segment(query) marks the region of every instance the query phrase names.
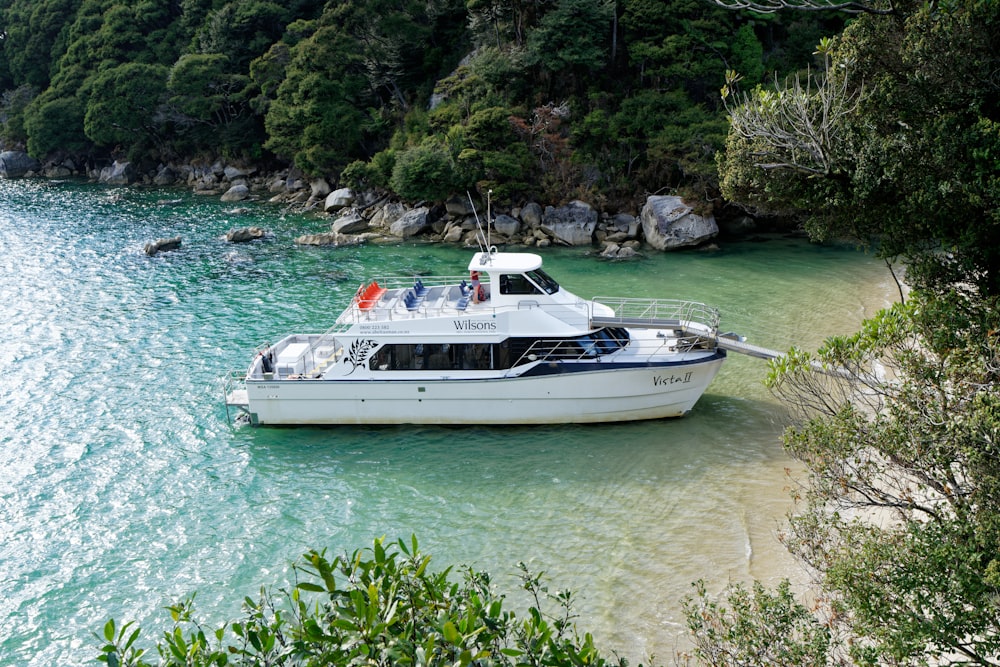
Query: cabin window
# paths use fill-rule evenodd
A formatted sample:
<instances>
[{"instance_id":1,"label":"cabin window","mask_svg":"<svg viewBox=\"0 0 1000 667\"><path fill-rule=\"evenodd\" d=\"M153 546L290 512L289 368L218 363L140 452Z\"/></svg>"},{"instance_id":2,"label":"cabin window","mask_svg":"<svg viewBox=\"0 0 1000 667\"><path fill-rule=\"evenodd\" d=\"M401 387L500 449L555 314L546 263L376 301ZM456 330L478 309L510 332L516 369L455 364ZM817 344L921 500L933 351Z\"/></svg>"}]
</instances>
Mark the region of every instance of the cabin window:
<instances>
[{"instance_id":1,"label":"cabin window","mask_svg":"<svg viewBox=\"0 0 1000 667\"><path fill-rule=\"evenodd\" d=\"M523 295L538 294L542 293L540 289L536 286L522 274L502 274L499 281L501 294Z\"/></svg>"},{"instance_id":2,"label":"cabin window","mask_svg":"<svg viewBox=\"0 0 1000 667\"><path fill-rule=\"evenodd\" d=\"M368 367L373 371L449 370L488 370L492 368L493 358L492 346L488 344L465 344L459 343L427 344L400 344L384 345L371 356Z\"/></svg>"},{"instance_id":3,"label":"cabin window","mask_svg":"<svg viewBox=\"0 0 1000 667\"><path fill-rule=\"evenodd\" d=\"M496 344L478 343L389 344L381 347L369 358L369 369L374 372L387 371L444 370L471 370L475 371L508 369L540 359L565 360L595 358L612 353L628 345L629 339L627 331L622 328L605 328L586 335L563 339L510 338Z\"/></svg>"}]
</instances>

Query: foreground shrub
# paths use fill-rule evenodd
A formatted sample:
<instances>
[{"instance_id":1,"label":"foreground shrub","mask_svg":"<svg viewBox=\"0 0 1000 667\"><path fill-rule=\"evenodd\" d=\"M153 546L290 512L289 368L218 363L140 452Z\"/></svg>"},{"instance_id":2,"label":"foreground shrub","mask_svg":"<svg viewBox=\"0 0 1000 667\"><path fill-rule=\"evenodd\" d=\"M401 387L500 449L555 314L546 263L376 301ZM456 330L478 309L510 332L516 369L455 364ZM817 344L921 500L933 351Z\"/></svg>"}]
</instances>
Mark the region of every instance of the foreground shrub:
<instances>
[{"instance_id":1,"label":"foreground shrub","mask_svg":"<svg viewBox=\"0 0 1000 667\"><path fill-rule=\"evenodd\" d=\"M112 619L105 624L100 660L112 667L154 665L198 667L229 665L263 666L376 665L593 665L625 665L623 658L607 659L598 652L589 633L580 637L573 622L571 595L567 592L550 593L521 563L521 581L532 602L524 619L503 608L504 597L493 590L488 574L465 569L459 582L449 580L450 568L434 573L428 568L432 557L420 553L416 537L408 545L401 540L388 545L380 538L370 548L328 559L325 552L311 551L292 567L296 581L292 588L274 593L263 589L258 599L245 598L243 619L207 631L194 617L193 597L168 608L174 623L155 646L159 662L146 662L151 652L139 646L140 629L132 622L120 626Z\"/></svg>"}]
</instances>

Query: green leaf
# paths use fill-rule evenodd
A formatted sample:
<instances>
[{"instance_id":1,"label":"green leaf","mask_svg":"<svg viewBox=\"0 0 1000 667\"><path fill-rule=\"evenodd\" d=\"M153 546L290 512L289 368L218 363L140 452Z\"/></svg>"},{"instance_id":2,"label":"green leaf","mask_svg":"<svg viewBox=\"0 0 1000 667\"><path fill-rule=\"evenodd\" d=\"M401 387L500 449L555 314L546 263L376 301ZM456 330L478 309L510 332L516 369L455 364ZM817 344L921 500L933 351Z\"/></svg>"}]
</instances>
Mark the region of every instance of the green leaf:
<instances>
[{"instance_id":1,"label":"green leaf","mask_svg":"<svg viewBox=\"0 0 1000 667\"><path fill-rule=\"evenodd\" d=\"M296 588L304 591L321 593L326 592L327 589L317 584L309 582L301 582L296 585Z\"/></svg>"}]
</instances>

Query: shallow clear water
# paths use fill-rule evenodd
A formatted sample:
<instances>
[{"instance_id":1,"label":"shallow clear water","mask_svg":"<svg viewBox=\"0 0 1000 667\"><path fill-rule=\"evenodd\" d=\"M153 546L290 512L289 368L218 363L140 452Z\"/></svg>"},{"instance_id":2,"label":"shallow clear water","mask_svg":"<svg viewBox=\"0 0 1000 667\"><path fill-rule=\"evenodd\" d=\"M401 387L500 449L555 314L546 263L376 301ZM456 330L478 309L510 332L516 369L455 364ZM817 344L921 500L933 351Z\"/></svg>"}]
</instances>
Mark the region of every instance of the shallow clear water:
<instances>
[{"instance_id":1,"label":"shallow clear water","mask_svg":"<svg viewBox=\"0 0 1000 667\"><path fill-rule=\"evenodd\" d=\"M462 272L469 251L435 246L308 248L293 245L296 235L326 229L327 223L260 205L243 214L211 200L173 191L110 189L85 184L0 181L0 628L0 664L77 665L93 661L97 633L107 618L138 619L151 639L167 616L161 608L197 590L197 606L210 623L236 617L243 596L286 581L289 563L313 546L338 552L368 546L375 537L417 537L439 566L466 564L491 572L500 590L514 594L518 560L544 571L550 586L577 592L580 629L593 631L601 648L641 661L651 652L664 659L684 644L680 600L699 577L716 590L732 580L796 578L799 571L774 538L788 507L779 407L760 385L765 363L733 354L695 410L684 419L619 425L512 428L359 427L276 429L231 428L218 379L228 370L245 367L254 346L292 331L322 331L329 325L367 275ZM848 248L812 246L800 240L773 238L766 242L726 243L719 251L658 254L633 263L603 263L579 249L551 249L544 254L546 270L578 295L694 298L721 307L724 326L763 346L815 348L827 334L847 332L895 296L895 286L883 264ZM258 223L273 234L263 242L233 246L222 239L228 228ZM145 241L182 235L182 249L150 258L141 251Z\"/></svg>"}]
</instances>

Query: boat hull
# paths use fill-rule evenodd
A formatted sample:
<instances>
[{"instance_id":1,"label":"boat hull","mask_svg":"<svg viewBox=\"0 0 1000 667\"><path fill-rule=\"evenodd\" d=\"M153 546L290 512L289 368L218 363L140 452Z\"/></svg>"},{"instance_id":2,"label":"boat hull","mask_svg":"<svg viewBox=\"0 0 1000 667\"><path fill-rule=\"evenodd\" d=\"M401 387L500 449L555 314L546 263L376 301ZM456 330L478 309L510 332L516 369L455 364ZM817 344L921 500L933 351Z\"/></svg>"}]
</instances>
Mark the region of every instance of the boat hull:
<instances>
[{"instance_id":1,"label":"boat hull","mask_svg":"<svg viewBox=\"0 0 1000 667\"><path fill-rule=\"evenodd\" d=\"M679 417L691 410L718 371L726 356L722 350L701 359L676 363L626 366L604 363L538 375L484 379L452 377L416 379L312 380L246 381L248 415L252 423L265 425L392 424L534 424L614 422Z\"/></svg>"}]
</instances>

